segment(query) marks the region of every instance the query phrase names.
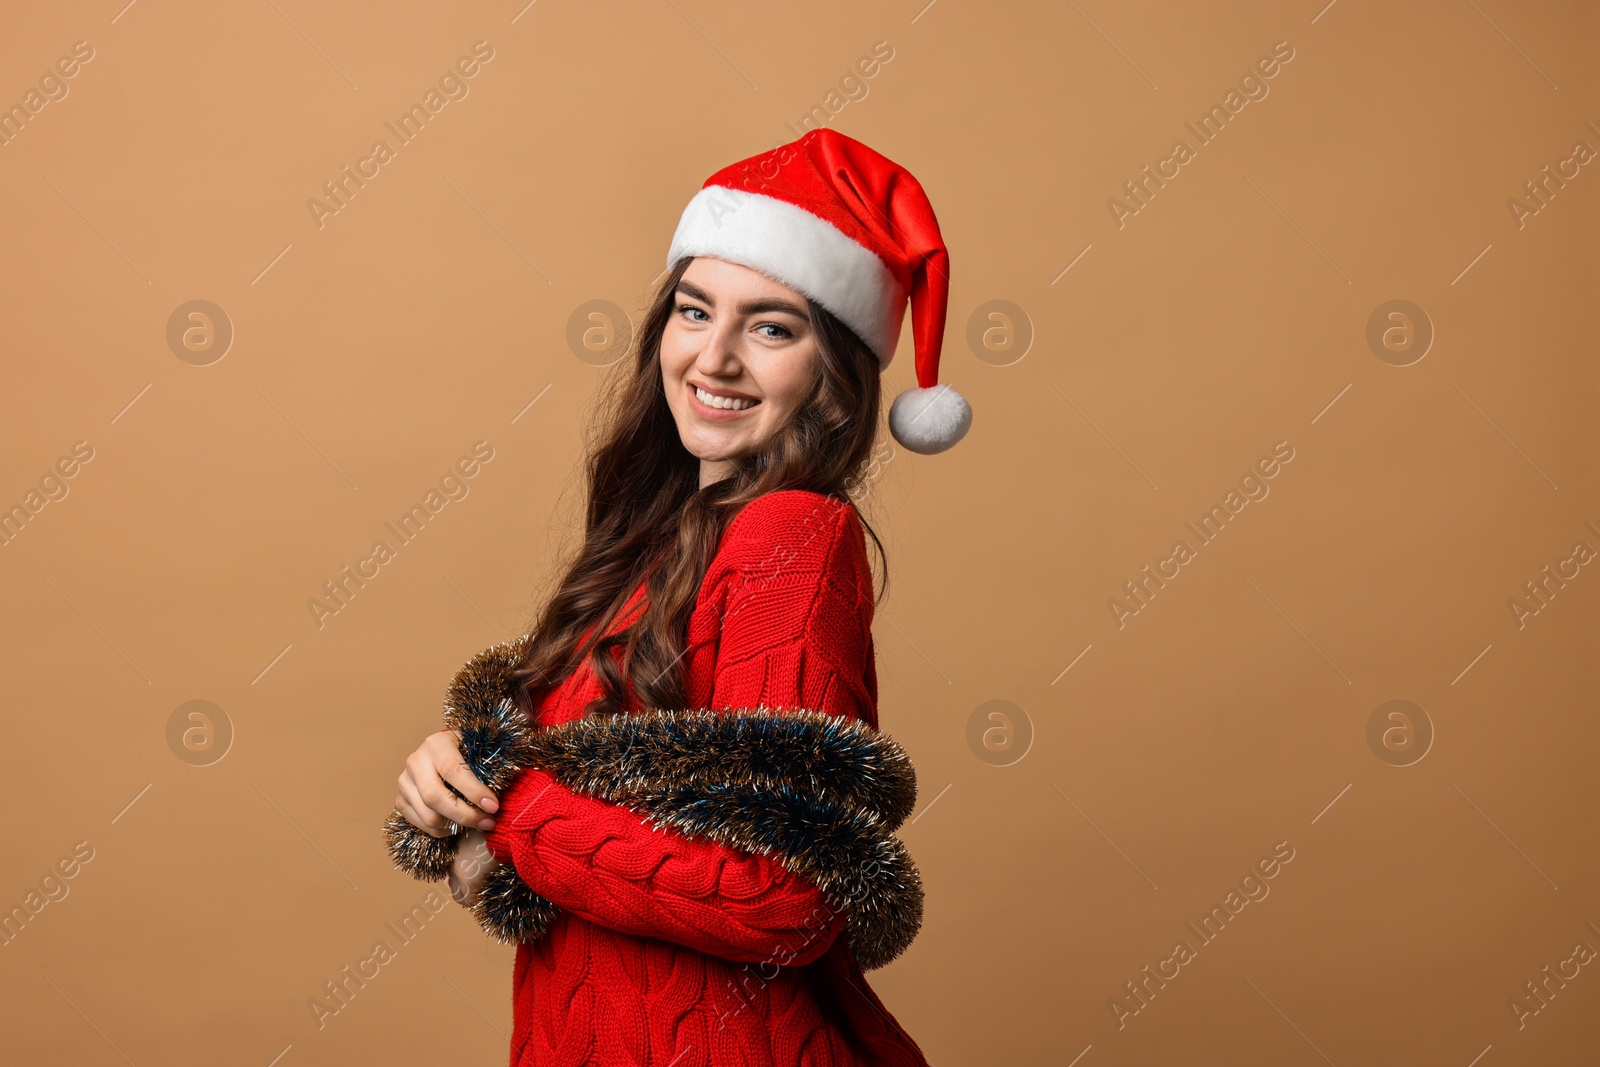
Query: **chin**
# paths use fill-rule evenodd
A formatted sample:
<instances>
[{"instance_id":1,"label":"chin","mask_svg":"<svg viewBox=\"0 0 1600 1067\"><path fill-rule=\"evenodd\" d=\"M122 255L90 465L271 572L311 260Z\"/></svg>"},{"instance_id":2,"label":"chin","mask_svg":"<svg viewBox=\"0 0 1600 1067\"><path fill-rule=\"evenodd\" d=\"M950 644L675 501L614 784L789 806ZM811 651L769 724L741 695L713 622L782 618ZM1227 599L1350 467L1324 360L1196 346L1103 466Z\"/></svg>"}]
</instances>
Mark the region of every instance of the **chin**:
<instances>
[{"instance_id":1,"label":"chin","mask_svg":"<svg viewBox=\"0 0 1600 1067\"><path fill-rule=\"evenodd\" d=\"M731 454L728 446L718 442L708 442L705 436L697 433L685 434L680 431L680 442L688 453L697 460L713 462L727 458Z\"/></svg>"},{"instance_id":2,"label":"chin","mask_svg":"<svg viewBox=\"0 0 1600 1067\"><path fill-rule=\"evenodd\" d=\"M697 460L709 462L715 462L726 461L736 457L742 453L739 449L711 448L702 447L699 451L690 450Z\"/></svg>"}]
</instances>

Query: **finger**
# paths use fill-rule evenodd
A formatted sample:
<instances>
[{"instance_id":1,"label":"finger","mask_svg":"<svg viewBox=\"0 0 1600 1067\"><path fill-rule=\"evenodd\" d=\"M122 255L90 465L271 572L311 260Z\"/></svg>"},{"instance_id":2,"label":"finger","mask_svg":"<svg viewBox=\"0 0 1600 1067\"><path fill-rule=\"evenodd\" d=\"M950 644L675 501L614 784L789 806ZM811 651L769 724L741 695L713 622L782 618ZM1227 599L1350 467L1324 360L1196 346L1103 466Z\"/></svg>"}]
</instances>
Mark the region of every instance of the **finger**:
<instances>
[{"instance_id":1,"label":"finger","mask_svg":"<svg viewBox=\"0 0 1600 1067\"><path fill-rule=\"evenodd\" d=\"M461 825L477 825L483 818L483 813L451 792L434 769L435 753L430 751L430 741L407 757L404 781L410 781L414 788L419 805L437 815L441 825L451 822ZM437 738L443 734L433 734Z\"/></svg>"},{"instance_id":2,"label":"finger","mask_svg":"<svg viewBox=\"0 0 1600 1067\"><path fill-rule=\"evenodd\" d=\"M439 750L435 758L435 768L440 777L451 784L461 795L485 812L492 813L498 809L498 802L492 791L474 776L462 757L452 735L440 734L441 740L435 743Z\"/></svg>"},{"instance_id":3,"label":"finger","mask_svg":"<svg viewBox=\"0 0 1600 1067\"><path fill-rule=\"evenodd\" d=\"M448 832L446 825L421 799L413 784L408 781L401 783L402 803L400 810L408 823L433 837L442 837Z\"/></svg>"},{"instance_id":4,"label":"finger","mask_svg":"<svg viewBox=\"0 0 1600 1067\"><path fill-rule=\"evenodd\" d=\"M395 808L402 816L407 823L416 828L421 828L421 819L414 804L402 793L397 794L395 801Z\"/></svg>"},{"instance_id":5,"label":"finger","mask_svg":"<svg viewBox=\"0 0 1600 1067\"><path fill-rule=\"evenodd\" d=\"M424 804L443 819L453 821L463 826L469 827L478 825L480 821L485 819L484 813L472 805L462 800L440 779L434 778L432 782L421 785L418 790L420 797Z\"/></svg>"},{"instance_id":6,"label":"finger","mask_svg":"<svg viewBox=\"0 0 1600 1067\"><path fill-rule=\"evenodd\" d=\"M447 820L439 816L423 799L415 784L408 779L403 779L400 784L402 798L406 801L409 811L402 811L408 822L434 837L441 838L449 835Z\"/></svg>"},{"instance_id":7,"label":"finger","mask_svg":"<svg viewBox=\"0 0 1600 1067\"><path fill-rule=\"evenodd\" d=\"M394 803L394 808L408 824L415 825L412 821L413 811L410 804L404 797L397 793Z\"/></svg>"}]
</instances>

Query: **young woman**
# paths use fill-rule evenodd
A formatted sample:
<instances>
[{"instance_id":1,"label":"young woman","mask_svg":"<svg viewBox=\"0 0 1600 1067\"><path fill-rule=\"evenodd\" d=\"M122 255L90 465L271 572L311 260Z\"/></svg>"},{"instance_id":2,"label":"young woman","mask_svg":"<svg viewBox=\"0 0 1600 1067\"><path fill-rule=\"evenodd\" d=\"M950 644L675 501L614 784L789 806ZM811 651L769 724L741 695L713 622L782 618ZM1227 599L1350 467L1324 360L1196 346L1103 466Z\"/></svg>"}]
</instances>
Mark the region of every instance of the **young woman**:
<instances>
[{"instance_id":1,"label":"young woman","mask_svg":"<svg viewBox=\"0 0 1600 1067\"><path fill-rule=\"evenodd\" d=\"M925 1058L862 977L906 948L920 923L922 892L915 868L892 835L915 803L915 780L903 751L878 733L873 581L862 522L849 498L872 455L880 411L880 373L892 356L910 298L919 386L898 397L888 419L896 441L920 453L950 448L968 429L971 409L936 377L947 299L948 261L926 193L907 171L844 135L822 130L714 174L685 210L668 255L669 270L647 311L588 465L588 536L529 635L479 654L459 675L447 703L447 724L407 759L390 831L397 861L423 878L449 874L453 895L499 936L516 940L512 1065L926 1066Z\"/></svg>"}]
</instances>

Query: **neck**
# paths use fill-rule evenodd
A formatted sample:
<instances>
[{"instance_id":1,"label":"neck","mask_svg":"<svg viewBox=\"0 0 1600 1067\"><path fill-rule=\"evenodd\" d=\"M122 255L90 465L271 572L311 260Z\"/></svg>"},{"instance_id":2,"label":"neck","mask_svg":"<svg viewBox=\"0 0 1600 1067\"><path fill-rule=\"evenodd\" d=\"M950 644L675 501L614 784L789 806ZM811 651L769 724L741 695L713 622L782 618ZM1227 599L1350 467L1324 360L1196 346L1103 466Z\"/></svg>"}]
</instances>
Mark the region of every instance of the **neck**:
<instances>
[{"instance_id":1,"label":"neck","mask_svg":"<svg viewBox=\"0 0 1600 1067\"><path fill-rule=\"evenodd\" d=\"M699 485L702 489L715 482L722 480L731 475L733 466L725 460L702 460L700 464Z\"/></svg>"}]
</instances>

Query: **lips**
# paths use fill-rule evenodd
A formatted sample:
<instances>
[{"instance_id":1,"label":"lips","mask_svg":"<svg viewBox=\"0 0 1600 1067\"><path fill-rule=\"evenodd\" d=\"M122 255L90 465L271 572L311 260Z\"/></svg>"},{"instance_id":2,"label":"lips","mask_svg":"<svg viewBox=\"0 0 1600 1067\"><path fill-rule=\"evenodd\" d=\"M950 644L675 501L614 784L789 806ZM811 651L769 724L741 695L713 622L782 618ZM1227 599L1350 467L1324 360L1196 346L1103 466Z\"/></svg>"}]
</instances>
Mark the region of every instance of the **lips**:
<instances>
[{"instance_id":1,"label":"lips","mask_svg":"<svg viewBox=\"0 0 1600 1067\"><path fill-rule=\"evenodd\" d=\"M690 405L695 414L704 419L715 421L724 421L741 417L759 406L760 400L733 393L731 398L752 401L747 407L737 408L715 406L702 399L698 394L701 389L714 396L726 396L729 391L713 391L689 382L686 386Z\"/></svg>"},{"instance_id":2,"label":"lips","mask_svg":"<svg viewBox=\"0 0 1600 1067\"><path fill-rule=\"evenodd\" d=\"M689 385L693 388L697 388L713 395L731 399L758 401L758 398L734 390L713 388L705 385L704 383L690 380Z\"/></svg>"}]
</instances>

